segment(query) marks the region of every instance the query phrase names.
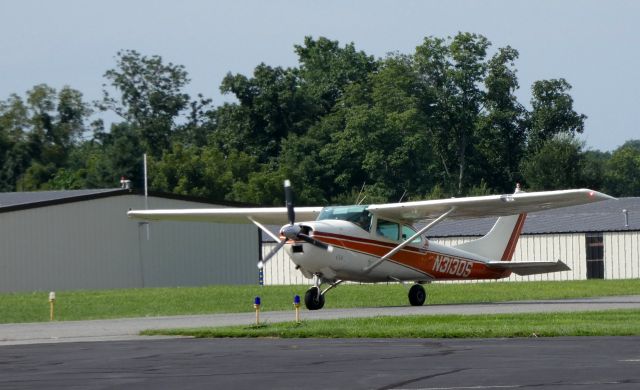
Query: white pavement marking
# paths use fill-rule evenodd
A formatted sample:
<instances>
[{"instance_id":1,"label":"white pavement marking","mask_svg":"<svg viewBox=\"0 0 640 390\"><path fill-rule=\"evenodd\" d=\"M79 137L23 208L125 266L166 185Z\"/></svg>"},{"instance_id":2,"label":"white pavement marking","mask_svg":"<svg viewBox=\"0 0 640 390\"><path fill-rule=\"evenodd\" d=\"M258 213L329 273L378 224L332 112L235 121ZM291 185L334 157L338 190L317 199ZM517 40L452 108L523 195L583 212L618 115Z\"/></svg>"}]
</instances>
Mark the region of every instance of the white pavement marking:
<instances>
[{"instance_id":1,"label":"white pavement marking","mask_svg":"<svg viewBox=\"0 0 640 390\"><path fill-rule=\"evenodd\" d=\"M0 324L0 346L5 345L65 342L126 340L141 338L138 333L147 329L187 328L254 324L256 314L249 313L158 317L132 318L102 320L49 322L41 323ZM482 314L594 311L617 309L640 309L640 295L562 300L505 302L501 303L447 305L430 305L419 307L389 307L346 309L325 309L317 311L302 311L302 320L330 319L384 316L457 314L467 315ZM261 312L261 321L269 323L291 321L295 319L294 311Z\"/></svg>"}]
</instances>

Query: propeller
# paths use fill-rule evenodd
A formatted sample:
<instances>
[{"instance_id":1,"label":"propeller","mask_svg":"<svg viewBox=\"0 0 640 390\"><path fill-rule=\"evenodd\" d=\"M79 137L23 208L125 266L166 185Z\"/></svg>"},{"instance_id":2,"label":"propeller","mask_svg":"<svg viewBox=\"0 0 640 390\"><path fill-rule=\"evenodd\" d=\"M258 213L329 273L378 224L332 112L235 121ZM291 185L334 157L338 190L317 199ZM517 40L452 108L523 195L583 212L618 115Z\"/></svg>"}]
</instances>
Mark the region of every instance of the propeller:
<instances>
[{"instance_id":1,"label":"propeller","mask_svg":"<svg viewBox=\"0 0 640 390\"><path fill-rule=\"evenodd\" d=\"M295 213L293 201L293 195L290 180L285 180L284 182L285 202L289 224L282 227L280 232L284 237L264 258L258 262L258 268L262 269L267 261L268 261L283 247L287 240L295 240L300 239L310 244L330 252L333 252L333 247L317 240L302 232L302 227L298 224L295 223ZM262 229L266 231L264 227L259 225Z\"/></svg>"}]
</instances>

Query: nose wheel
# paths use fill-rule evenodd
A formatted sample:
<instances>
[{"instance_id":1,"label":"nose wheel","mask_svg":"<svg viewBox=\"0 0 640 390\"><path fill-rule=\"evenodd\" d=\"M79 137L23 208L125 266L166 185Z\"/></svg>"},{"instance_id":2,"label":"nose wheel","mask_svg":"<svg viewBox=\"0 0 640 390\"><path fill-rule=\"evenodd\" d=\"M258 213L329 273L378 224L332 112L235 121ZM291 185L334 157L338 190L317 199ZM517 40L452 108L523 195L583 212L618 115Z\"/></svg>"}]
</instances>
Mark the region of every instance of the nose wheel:
<instances>
[{"instance_id":1,"label":"nose wheel","mask_svg":"<svg viewBox=\"0 0 640 390\"><path fill-rule=\"evenodd\" d=\"M325 302L325 298L323 294L321 294L319 287L314 286L306 291L304 301L306 306L308 310L318 310L323 308Z\"/></svg>"},{"instance_id":2,"label":"nose wheel","mask_svg":"<svg viewBox=\"0 0 640 390\"><path fill-rule=\"evenodd\" d=\"M306 291L305 296L305 305L308 310L318 310L323 308L325 301L325 295L328 291L342 283L342 280L333 280L330 282L322 277L321 274L318 273L313 275L314 285ZM328 287L321 291L321 285L324 283L330 283Z\"/></svg>"},{"instance_id":3,"label":"nose wheel","mask_svg":"<svg viewBox=\"0 0 640 390\"><path fill-rule=\"evenodd\" d=\"M409 301L412 306L421 306L425 303L427 295L425 289L419 284L414 284L410 289L408 295Z\"/></svg>"}]
</instances>

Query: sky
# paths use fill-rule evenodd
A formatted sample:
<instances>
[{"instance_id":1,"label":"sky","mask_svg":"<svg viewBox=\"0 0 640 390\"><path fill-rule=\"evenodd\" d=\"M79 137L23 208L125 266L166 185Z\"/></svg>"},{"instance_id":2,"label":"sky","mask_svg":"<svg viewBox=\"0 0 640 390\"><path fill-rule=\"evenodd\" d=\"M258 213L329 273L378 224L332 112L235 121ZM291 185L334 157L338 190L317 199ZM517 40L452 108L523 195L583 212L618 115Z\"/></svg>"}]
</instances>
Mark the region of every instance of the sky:
<instances>
[{"instance_id":1,"label":"sky","mask_svg":"<svg viewBox=\"0 0 640 390\"><path fill-rule=\"evenodd\" d=\"M57 89L67 85L82 92L87 102L101 98L105 71L114 67L118 50L133 49L144 55L160 55L164 61L184 65L191 79L187 92L212 98L215 106L233 98L219 93L220 82L228 72L250 76L259 63L286 67L299 65L292 46L302 43L305 36L326 37L344 44L353 42L356 48L378 58L392 52L411 54L426 36L448 37L460 31L482 34L492 42L493 49L509 45L520 52L516 65L520 86L517 96L520 102L529 105L532 82L543 79L564 78L573 86L574 110L588 116L583 137L588 149L611 151L630 139L640 139L636 117L640 96L640 22L640 1L606 0L442 0L438 1L346 0L272 0L266 1L216 0L112 0L105 2L78 0L5 0L0 3L0 101L15 93L22 96L35 85L45 83Z\"/></svg>"}]
</instances>

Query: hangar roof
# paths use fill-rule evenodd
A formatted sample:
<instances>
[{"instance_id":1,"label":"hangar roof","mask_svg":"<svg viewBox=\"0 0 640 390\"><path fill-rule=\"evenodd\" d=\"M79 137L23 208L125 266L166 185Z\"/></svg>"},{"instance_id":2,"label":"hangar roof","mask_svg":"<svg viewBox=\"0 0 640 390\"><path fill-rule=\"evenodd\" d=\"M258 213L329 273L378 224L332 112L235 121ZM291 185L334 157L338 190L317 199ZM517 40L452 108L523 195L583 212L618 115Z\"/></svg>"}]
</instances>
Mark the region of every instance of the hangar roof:
<instances>
[{"instance_id":1,"label":"hangar roof","mask_svg":"<svg viewBox=\"0 0 640 390\"><path fill-rule=\"evenodd\" d=\"M62 190L52 191L16 192L0 193L0 213L4 212L48 206L101 198L123 195L142 195L143 191L138 190L115 188L109 189ZM149 192L149 196L189 201L217 205L234 206L239 207L248 205L238 203L213 201L208 199L196 197L186 196L157 192Z\"/></svg>"},{"instance_id":2,"label":"hangar roof","mask_svg":"<svg viewBox=\"0 0 640 390\"><path fill-rule=\"evenodd\" d=\"M640 197L631 197L610 200L594 203L528 214L521 234L541 234L564 233L631 231L640 231ZM495 222L496 218L483 218L470 220L445 221L437 225L427 233L431 237L478 236L486 234ZM627 210L628 219L626 220L623 210ZM628 227L624 222L628 220Z\"/></svg>"}]
</instances>

